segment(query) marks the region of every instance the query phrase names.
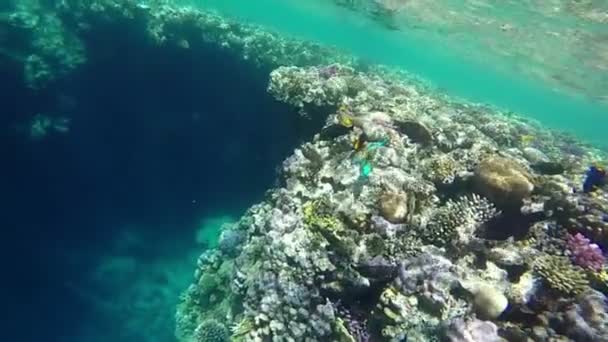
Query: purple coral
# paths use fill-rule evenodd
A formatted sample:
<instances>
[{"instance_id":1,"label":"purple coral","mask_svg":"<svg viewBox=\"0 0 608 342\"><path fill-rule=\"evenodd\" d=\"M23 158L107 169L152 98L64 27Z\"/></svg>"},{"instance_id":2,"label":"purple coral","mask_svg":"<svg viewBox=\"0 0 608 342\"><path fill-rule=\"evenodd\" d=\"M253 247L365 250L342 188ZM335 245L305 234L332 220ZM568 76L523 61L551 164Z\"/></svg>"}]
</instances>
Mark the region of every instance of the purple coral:
<instances>
[{"instance_id":1,"label":"purple coral","mask_svg":"<svg viewBox=\"0 0 608 342\"><path fill-rule=\"evenodd\" d=\"M605 262L605 258L600 247L596 244L591 242L590 240L580 233L573 235L568 235L567 242L567 249L573 262L579 266L597 271L601 270Z\"/></svg>"},{"instance_id":2,"label":"purple coral","mask_svg":"<svg viewBox=\"0 0 608 342\"><path fill-rule=\"evenodd\" d=\"M343 320L348 331L356 342L370 342L370 336L368 332L367 324L367 320L359 317L355 317L349 310L343 307L339 307L339 313Z\"/></svg>"}]
</instances>

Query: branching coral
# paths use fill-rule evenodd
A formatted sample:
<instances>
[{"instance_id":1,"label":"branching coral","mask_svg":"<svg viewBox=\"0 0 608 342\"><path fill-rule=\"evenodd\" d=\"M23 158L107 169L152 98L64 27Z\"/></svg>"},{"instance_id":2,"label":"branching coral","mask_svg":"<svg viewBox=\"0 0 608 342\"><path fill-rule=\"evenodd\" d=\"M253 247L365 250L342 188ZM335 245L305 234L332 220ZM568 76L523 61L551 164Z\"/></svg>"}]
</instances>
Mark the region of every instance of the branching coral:
<instances>
[{"instance_id":1,"label":"branching coral","mask_svg":"<svg viewBox=\"0 0 608 342\"><path fill-rule=\"evenodd\" d=\"M452 156L446 154L444 155L440 155L436 157L431 159L428 163L426 175L433 181L439 183L448 184L453 182L459 169L460 165Z\"/></svg>"},{"instance_id":2,"label":"branching coral","mask_svg":"<svg viewBox=\"0 0 608 342\"><path fill-rule=\"evenodd\" d=\"M497 215L498 213L492 204L484 198L475 195L469 196L463 196L456 201L448 200L446 204L437 211L427 226L420 229L419 236L424 242L434 244L438 246L444 246L453 243L466 243L472 239L476 230L487 221Z\"/></svg>"},{"instance_id":3,"label":"branching coral","mask_svg":"<svg viewBox=\"0 0 608 342\"><path fill-rule=\"evenodd\" d=\"M559 256L549 255L543 255L534 262L534 269L542 278L549 287L566 295L577 295L588 289L589 283L582 268L573 265L568 258Z\"/></svg>"}]
</instances>

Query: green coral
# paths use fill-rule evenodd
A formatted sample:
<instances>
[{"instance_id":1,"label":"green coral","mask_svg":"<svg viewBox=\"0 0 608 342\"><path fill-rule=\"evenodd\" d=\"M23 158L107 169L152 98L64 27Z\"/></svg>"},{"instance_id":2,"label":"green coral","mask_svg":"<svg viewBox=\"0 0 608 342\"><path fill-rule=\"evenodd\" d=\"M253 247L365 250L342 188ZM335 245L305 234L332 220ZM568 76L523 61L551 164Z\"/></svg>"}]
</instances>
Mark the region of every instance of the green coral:
<instances>
[{"instance_id":1,"label":"green coral","mask_svg":"<svg viewBox=\"0 0 608 342\"><path fill-rule=\"evenodd\" d=\"M215 270L207 270L201 275L197 284L201 303L203 307L206 307L217 304L227 297L230 292L230 284L234 268L234 262L230 260L226 260Z\"/></svg>"},{"instance_id":2,"label":"green coral","mask_svg":"<svg viewBox=\"0 0 608 342\"><path fill-rule=\"evenodd\" d=\"M567 257L552 255L544 255L538 258L537 258L534 264L534 269L542 278L549 287L566 295L577 295L585 291L589 287L589 282L583 269L580 267L573 265Z\"/></svg>"},{"instance_id":3,"label":"green coral","mask_svg":"<svg viewBox=\"0 0 608 342\"><path fill-rule=\"evenodd\" d=\"M303 221L305 225L309 227L332 245L334 250L341 255L346 256L351 256L356 247L355 241L358 234L355 230L347 230L342 221L332 214L331 209L326 200L320 199L307 202L303 205Z\"/></svg>"},{"instance_id":4,"label":"green coral","mask_svg":"<svg viewBox=\"0 0 608 342\"><path fill-rule=\"evenodd\" d=\"M230 336L229 331L224 325L213 319L209 319L200 324L196 330L195 335L195 342L226 342L230 341Z\"/></svg>"},{"instance_id":5,"label":"green coral","mask_svg":"<svg viewBox=\"0 0 608 342\"><path fill-rule=\"evenodd\" d=\"M308 226L313 227L324 230L337 231L341 230L344 228L341 221L331 214L329 206L322 200L316 200L307 202L303 205L303 209L304 223Z\"/></svg>"},{"instance_id":6,"label":"green coral","mask_svg":"<svg viewBox=\"0 0 608 342\"><path fill-rule=\"evenodd\" d=\"M232 333L231 340L234 341L238 341L245 340L245 338L254 328L254 324L252 320L248 317L244 317L231 328Z\"/></svg>"}]
</instances>

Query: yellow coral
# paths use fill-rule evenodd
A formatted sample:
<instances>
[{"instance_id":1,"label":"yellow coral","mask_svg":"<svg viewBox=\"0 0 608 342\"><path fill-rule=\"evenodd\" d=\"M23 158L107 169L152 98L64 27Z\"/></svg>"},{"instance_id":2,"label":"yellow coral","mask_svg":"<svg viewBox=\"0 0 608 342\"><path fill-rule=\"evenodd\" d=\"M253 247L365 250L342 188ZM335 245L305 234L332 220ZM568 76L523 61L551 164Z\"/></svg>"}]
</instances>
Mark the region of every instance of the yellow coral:
<instances>
[{"instance_id":1,"label":"yellow coral","mask_svg":"<svg viewBox=\"0 0 608 342\"><path fill-rule=\"evenodd\" d=\"M254 329L254 325L252 320L247 317L243 317L239 322L232 326L231 330L232 334L231 339L233 341L243 339L248 333Z\"/></svg>"},{"instance_id":2,"label":"yellow coral","mask_svg":"<svg viewBox=\"0 0 608 342\"><path fill-rule=\"evenodd\" d=\"M594 284L594 287L596 287L600 288L602 292L608 290L608 270L605 268L598 272L595 272L589 271L588 274L592 280Z\"/></svg>"},{"instance_id":3,"label":"yellow coral","mask_svg":"<svg viewBox=\"0 0 608 342\"><path fill-rule=\"evenodd\" d=\"M585 291L589 287L589 282L583 269L577 266L573 265L567 257L551 255L545 255L538 258L534 264L534 269L544 280L547 285L553 289L567 295L577 295Z\"/></svg>"},{"instance_id":4,"label":"yellow coral","mask_svg":"<svg viewBox=\"0 0 608 342\"><path fill-rule=\"evenodd\" d=\"M342 226L340 221L335 217L328 214L322 212L323 210L323 203L318 200L306 202L303 206L304 223L309 226L314 227L320 228L332 231L341 230Z\"/></svg>"},{"instance_id":5,"label":"yellow coral","mask_svg":"<svg viewBox=\"0 0 608 342\"><path fill-rule=\"evenodd\" d=\"M347 255L351 255L356 246L356 245L353 239L348 237L350 232L346 230L344 224L328 210L330 208L321 200L313 200L305 203L302 208L304 224L312 229L318 236L323 238L332 245L335 251L340 254Z\"/></svg>"},{"instance_id":6,"label":"yellow coral","mask_svg":"<svg viewBox=\"0 0 608 342\"><path fill-rule=\"evenodd\" d=\"M605 269L601 269L603 270L597 273L596 274L597 278L603 282L606 283L608 283L608 271Z\"/></svg>"}]
</instances>

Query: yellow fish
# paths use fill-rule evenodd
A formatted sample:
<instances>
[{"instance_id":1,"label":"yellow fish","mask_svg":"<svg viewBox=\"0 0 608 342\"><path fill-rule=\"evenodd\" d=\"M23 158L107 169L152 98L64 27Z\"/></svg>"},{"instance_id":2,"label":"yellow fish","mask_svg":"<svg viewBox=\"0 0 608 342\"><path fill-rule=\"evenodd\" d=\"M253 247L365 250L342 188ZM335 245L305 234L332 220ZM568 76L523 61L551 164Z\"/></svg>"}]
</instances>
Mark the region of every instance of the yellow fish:
<instances>
[{"instance_id":1,"label":"yellow fish","mask_svg":"<svg viewBox=\"0 0 608 342\"><path fill-rule=\"evenodd\" d=\"M358 152L359 151L361 151L366 144L367 142L367 136L364 134L366 133L363 133L361 134L355 138L354 138L352 142L354 150Z\"/></svg>"},{"instance_id":2,"label":"yellow fish","mask_svg":"<svg viewBox=\"0 0 608 342\"><path fill-rule=\"evenodd\" d=\"M526 146L531 144L535 139L536 138L532 135L521 135L520 140L522 145Z\"/></svg>"},{"instance_id":3,"label":"yellow fish","mask_svg":"<svg viewBox=\"0 0 608 342\"><path fill-rule=\"evenodd\" d=\"M341 112L339 113L338 114L338 123L343 126L349 128L353 127L354 123L354 121L353 117L349 115L342 112Z\"/></svg>"}]
</instances>

